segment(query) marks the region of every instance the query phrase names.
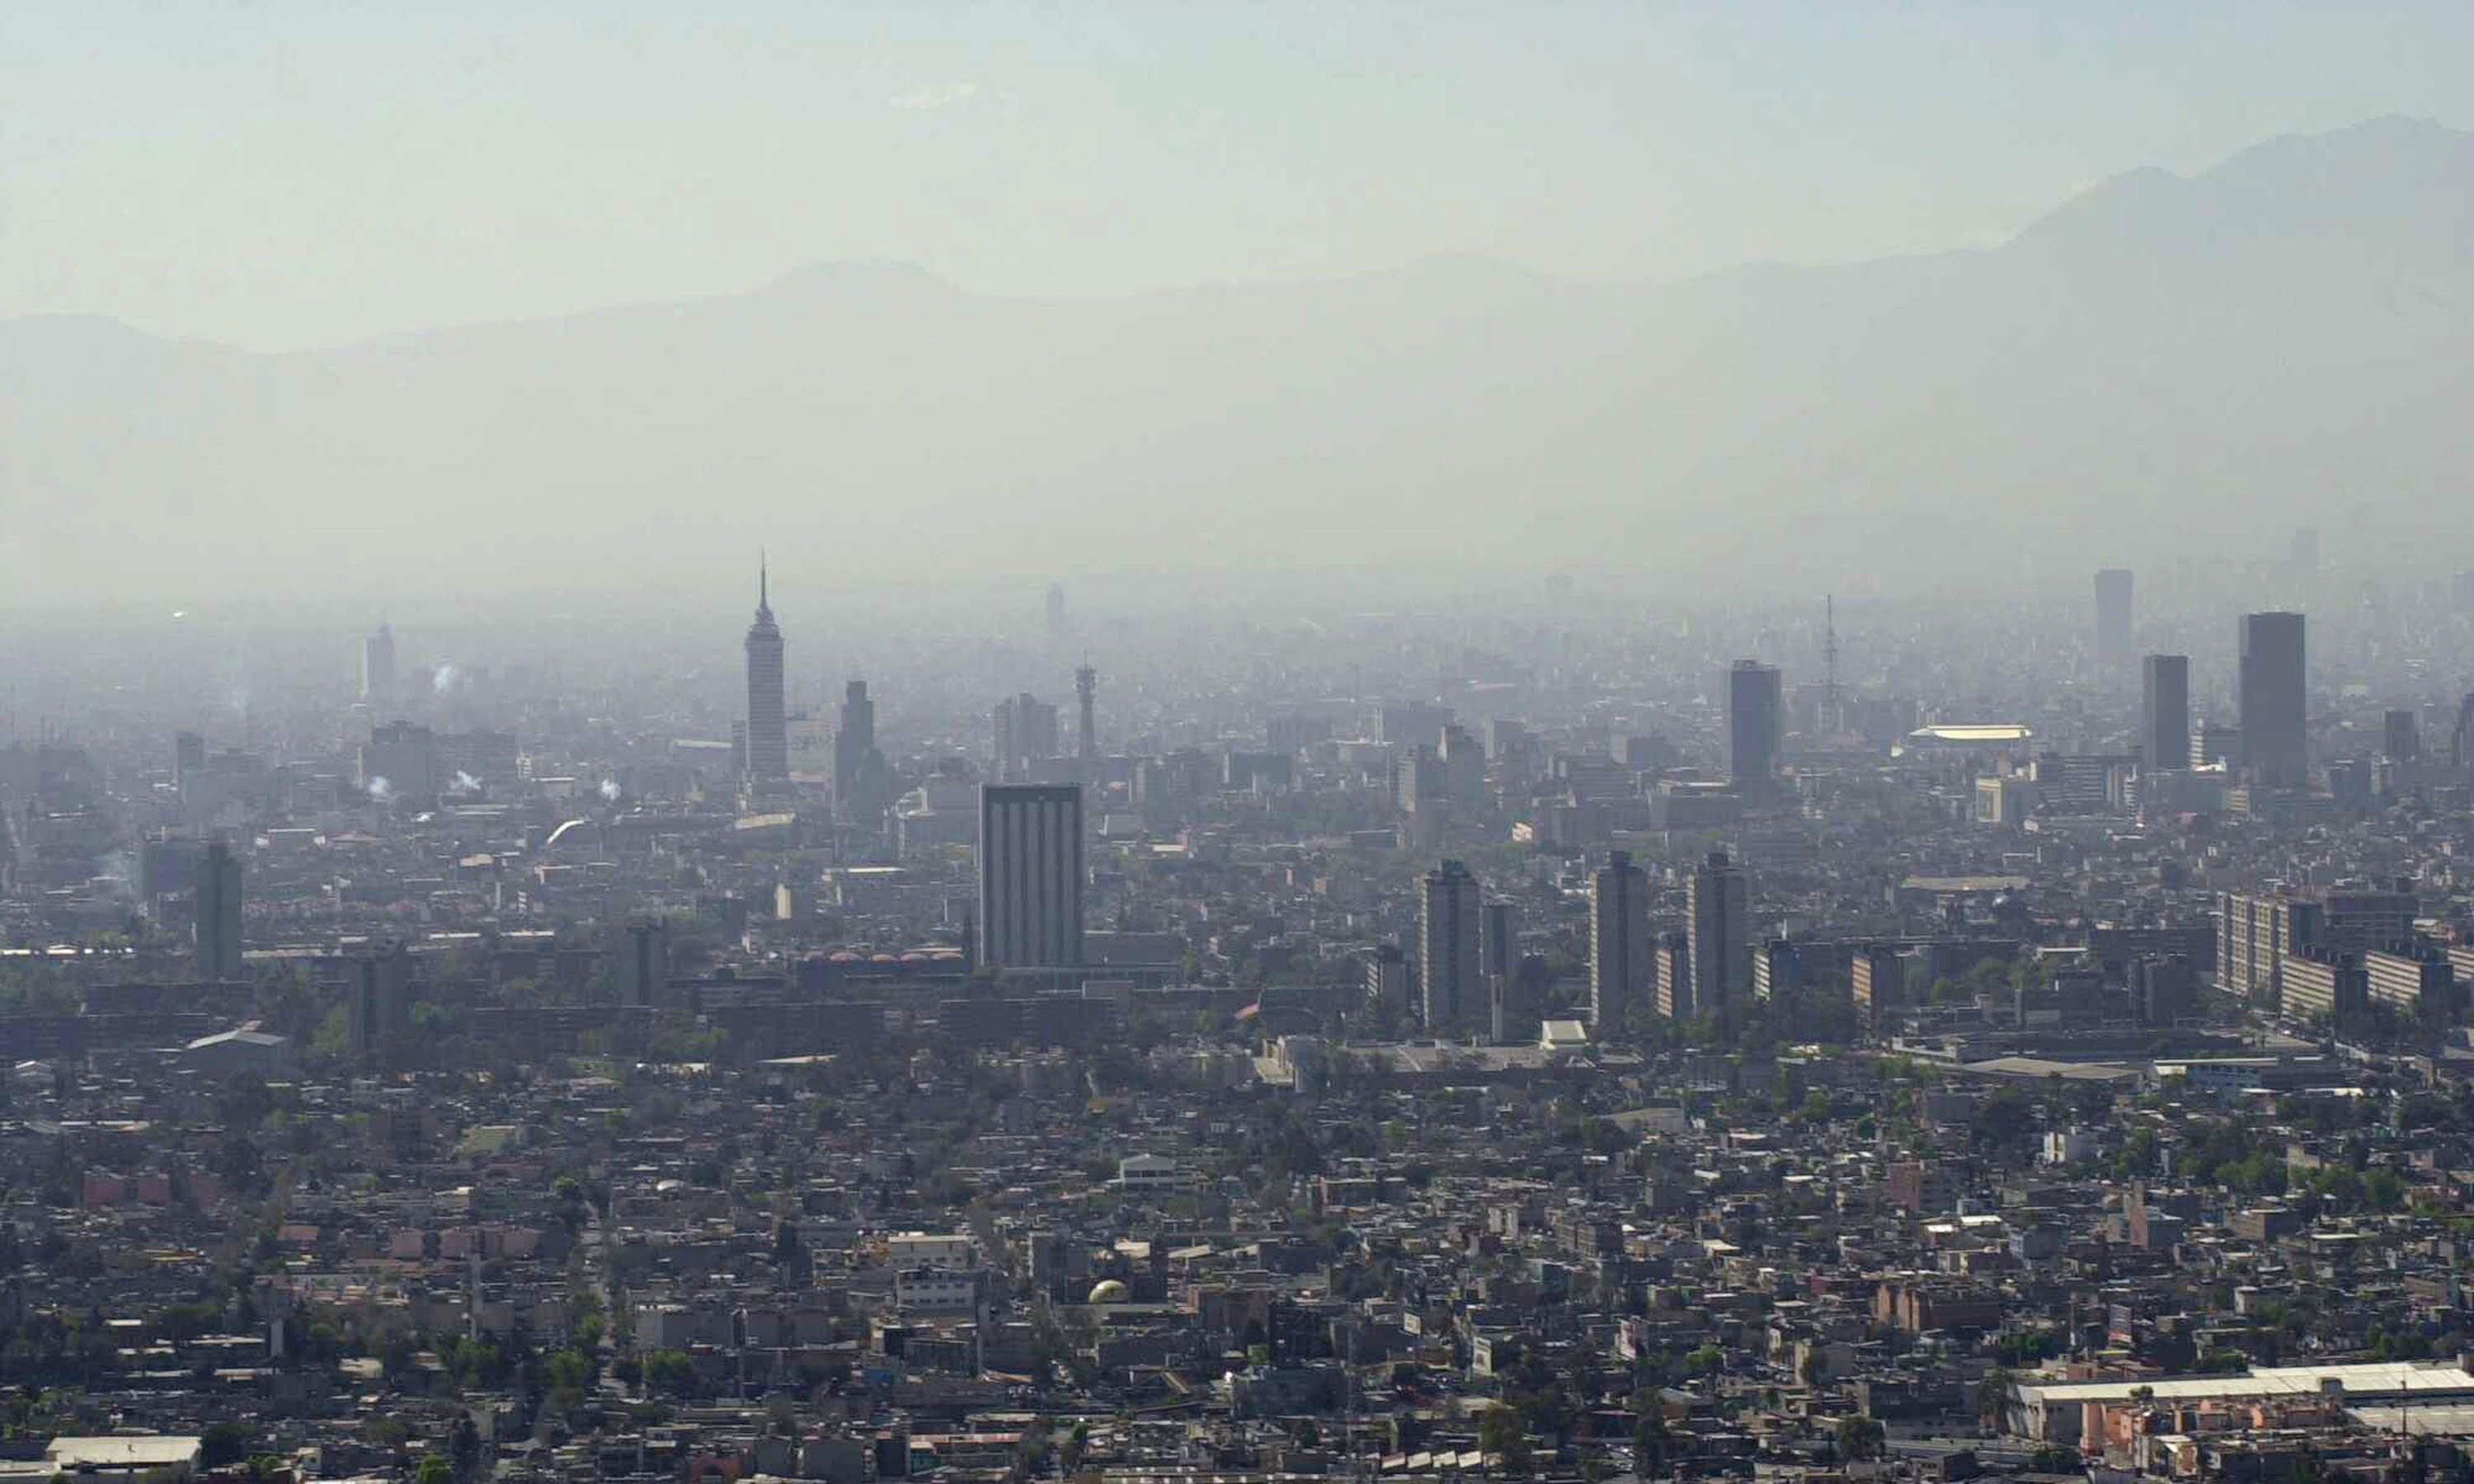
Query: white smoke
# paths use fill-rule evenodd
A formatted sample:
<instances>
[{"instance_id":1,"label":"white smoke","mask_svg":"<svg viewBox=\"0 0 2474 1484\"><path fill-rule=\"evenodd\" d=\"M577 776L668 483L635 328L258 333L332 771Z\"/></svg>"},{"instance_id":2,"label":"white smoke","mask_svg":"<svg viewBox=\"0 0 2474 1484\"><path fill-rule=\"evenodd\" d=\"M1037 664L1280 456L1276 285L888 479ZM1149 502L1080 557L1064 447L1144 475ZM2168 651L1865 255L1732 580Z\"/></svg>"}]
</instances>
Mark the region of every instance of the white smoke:
<instances>
[{"instance_id":1,"label":"white smoke","mask_svg":"<svg viewBox=\"0 0 2474 1484\"><path fill-rule=\"evenodd\" d=\"M367 786L368 795L374 800L382 802L391 799L394 793L393 786L385 777L373 777Z\"/></svg>"},{"instance_id":2,"label":"white smoke","mask_svg":"<svg viewBox=\"0 0 2474 1484\"><path fill-rule=\"evenodd\" d=\"M450 786L450 791L458 793L475 793L480 791L481 787L480 781L471 774L459 769L455 774Z\"/></svg>"},{"instance_id":3,"label":"white smoke","mask_svg":"<svg viewBox=\"0 0 2474 1484\"><path fill-rule=\"evenodd\" d=\"M621 790L616 779L606 778L599 783L599 794L604 801L615 802L620 798Z\"/></svg>"},{"instance_id":4,"label":"white smoke","mask_svg":"<svg viewBox=\"0 0 2474 1484\"><path fill-rule=\"evenodd\" d=\"M462 673L456 665L450 662L438 665L433 673L433 689L436 694L445 695L461 682Z\"/></svg>"}]
</instances>

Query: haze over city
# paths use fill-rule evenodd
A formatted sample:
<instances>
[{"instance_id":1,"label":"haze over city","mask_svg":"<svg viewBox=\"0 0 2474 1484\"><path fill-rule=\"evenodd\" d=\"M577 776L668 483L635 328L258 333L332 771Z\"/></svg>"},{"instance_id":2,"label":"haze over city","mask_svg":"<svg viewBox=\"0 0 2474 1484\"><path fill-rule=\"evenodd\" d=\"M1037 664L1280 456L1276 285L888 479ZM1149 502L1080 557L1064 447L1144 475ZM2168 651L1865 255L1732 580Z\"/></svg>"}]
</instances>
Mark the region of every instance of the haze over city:
<instances>
[{"instance_id":1,"label":"haze over city","mask_svg":"<svg viewBox=\"0 0 2474 1484\"><path fill-rule=\"evenodd\" d=\"M2462 6L1091 4L44 4L0 12L0 1484L2474 1484L2474 136L2458 129L2474 12Z\"/></svg>"},{"instance_id":2,"label":"haze over city","mask_svg":"<svg viewBox=\"0 0 2474 1484\"><path fill-rule=\"evenodd\" d=\"M2462 10L2083 7L1549 7L1510 29L1488 8L1298 7L1139 13L1109 7L744 7L711 22L646 6L425 12L274 5L24 7L1 39L0 573L15 602L91 602L90 565L188 599L249 595L269 563L297 596L700 588L733 577L761 543L839 586L901 586L889 553L925 542L960 574L1023 561L1062 576L1282 571L1602 572L1681 597L1748 563L1803 587L2065 580L2137 539L2194 555L2225 542L2225 510L2390 542L2407 528L2468 535L2462 402L2474 141L2451 129ZM1467 539L1508 501L1552 507L1511 549ZM356 559L487 530L420 575Z\"/></svg>"}]
</instances>

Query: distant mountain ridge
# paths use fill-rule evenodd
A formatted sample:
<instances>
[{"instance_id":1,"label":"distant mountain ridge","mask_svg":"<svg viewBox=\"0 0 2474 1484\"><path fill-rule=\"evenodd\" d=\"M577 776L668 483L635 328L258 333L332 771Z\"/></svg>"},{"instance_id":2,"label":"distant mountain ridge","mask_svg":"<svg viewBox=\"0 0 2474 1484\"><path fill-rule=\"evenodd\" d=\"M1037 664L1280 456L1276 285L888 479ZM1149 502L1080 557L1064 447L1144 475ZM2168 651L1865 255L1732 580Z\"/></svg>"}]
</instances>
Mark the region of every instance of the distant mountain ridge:
<instances>
[{"instance_id":1,"label":"distant mountain ridge","mask_svg":"<svg viewBox=\"0 0 2474 1484\"><path fill-rule=\"evenodd\" d=\"M497 586L737 571L760 540L825 574L1168 567L1205 552L1212 565L1609 569L1673 586L1875 578L1971 564L2003 572L2130 559L2165 540L2234 554L2266 549L2285 528L2365 511L2377 530L2437 543L2474 538L2467 403L2474 257L2474 135L2396 118L2258 145L2194 178L2134 170L2067 202L2000 248L1814 269L1757 265L1666 286L1573 285L1486 260L1445 257L1327 283L1219 285L1101 302L983 298L900 264L815 265L742 295L430 332L277 356L158 340L109 321L60 315L0 324L0 582L39 597L120 582L182 591L342 590L404 579Z\"/></svg>"}]
</instances>

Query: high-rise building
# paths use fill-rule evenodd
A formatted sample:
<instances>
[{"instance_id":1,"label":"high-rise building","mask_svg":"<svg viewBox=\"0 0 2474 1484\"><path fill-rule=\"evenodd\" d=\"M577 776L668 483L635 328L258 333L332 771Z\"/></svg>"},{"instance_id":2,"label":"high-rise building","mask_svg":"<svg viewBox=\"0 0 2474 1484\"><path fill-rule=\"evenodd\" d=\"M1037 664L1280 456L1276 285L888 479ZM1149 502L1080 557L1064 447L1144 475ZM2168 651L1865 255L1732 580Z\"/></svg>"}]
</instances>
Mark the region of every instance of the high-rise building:
<instances>
[{"instance_id":1,"label":"high-rise building","mask_svg":"<svg viewBox=\"0 0 2474 1484\"><path fill-rule=\"evenodd\" d=\"M1721 1004L1750 994L1750 945L1748 922L1748 895L1745 874L1723 851L1712 851L1694 872L1688 883L1688 913L1695 1008L1706 1013Z\"/></svg>"},{"instance_id":2,"label":"high-rise building","mask_svg":"<svg viewBox=\"0 0 2474 1484\"><path fill-rule=\"evenodd\" d=\"M2474 693L2469 693L2462 699L2460 710L2451 740L2451 767L2461 772L2474 768Z\"/></svg>"},{"instance_id":3,"label":"high-rise building","mask_svg":"<svg viewBox=\"0 0 2474 1484\"><path fill-rule=\"evenodd\" d=\"M1078 744L1078 757L1087 772L1096 766L1098 759L1098 747L1096 736L1096 671L1087 663L1077 668L1076 680L1079 718Z\"/></svg>"},{"instance_id":4,"label":"high-rise building","mask_svg":"<svg viewBox=\"0 0 2474 1484\"><path fill-rule=\"evenodd\" d=\"M369 743L360 750L360 785L374 798L382 802L392 798L423 798L439 792L442 781L436 734L429 728L400 721L374 727Z\"/></svg>"},{"instance_id":5,"label":"high-rise building","mask_svg":"<svg viewBox=\"0 0 2474 1484\"><path fill-rule=\"evenodd\" d=\"M2411 709L2388 709L2384 717L2384 755L2390 763L2405 764L2419 761L2421 754L2417 713Z\"/></svg>"},{"instance_id":6,"label":"high-rise building","mask_svg":"<svg viewBox=\"0 0 2474 1484\"><path fill-rule=\"evenodd\" d=\"M2142 706L2140 742L2144 766L2150 771L2183 770L2190 766L2191 737L2188 658L2180 655L2148 655L2143 661Z\"/></svg>"},{"instance_id":7,"label":"high-rise building","mask_svg":"<svg viewBox=\"0 0 2474 1484\"><path fill-rule=\"evenodd\" d=\"M1766 792L1775 780L1783 731L1782 680L1780 670L1752 659L1737 660L1728 675L1727 694L1730 778L1738 789L1747 793Z\"/></svg>"},{"instance_id":8,"label":"high-rise building","mask_svg":"<svg viewBox=\"0 0 2474 1484\"><path fill-rule=\"evenodd\" d=\"M2096 627L2095 654L2099 664L2108 667L2126 664L2132 656L2134 576L2128 569L2107 568L2095 573Z\"/></svg>"},{"instance_id":9,"label":"high-rise building","mask_svg":"<svg viewBox=\"0 0 2474 1484\"><path fill-rule=\"evenodd\" d=\"M395 698L397 659L395 639L388 625L383 622L376 632L363 640L361 659L360 693L363 700L376 706L391 705Z\"/></svg>"},{"instance_id":10,"label":"high-rise building","mask_svg":"<svg viewBox=\"0 0 2474 1484\"><path fill-rule=\"evenodd\" d=\"M194 731L182 730L175 735L175 784L185 783L206 770L206 744L203 734Z\"/></svg>"},{"instance_id":11,"label":"high-rise building","mask_svg":"<svg viewBox=\"0 0 2474 1484\"><path fill-rule=\"evenodd\" d=\"M2240 628L2239 719L2244 767L2253 781L2272 787L2300 787L2307 778L2307 729L2304 614L2296 612L2257 612L2244 615Z\"/></svg>"},{"instance_id":12,"label":"high-rise building","mask_svg":"<svg viewBox=\"0 0 2474 1484\"><path fill-rule=\"evenodd\" d=\"M1058 723L1056 706L1041 702L1027 692L999 703L991 711L992 775L1001 780L1027 778L1032 775L1033 765L1058 756Z\"/></svg>"},{"instance_id":13,"label":"high-rise building","mask_svg":"<svg viewBox=\"0 0 2474 1484\"><path fill-rule=\"evenodd\" d=\"M1515 1009L1512 1000L1519 959L1515 904L1506 900L1487 900L1481 905L1481 970L1486 984L1489 1038L1498 1044L1506 1040Z\"/></svg>"},{"instance_id":14,"label":"high-rise building","mask_svg":"<svg viewBox=\"0 0 2474 1484\"><path fill-rule=\"evenodd\" d=\"M1647 1010L1652 969L1646 875L1626 851L1611 851L1606 864L1593 874L1590 906L1589 1012L1593 1033L1602 1040L1625 1033L1635 1017Z\"/></svg>"},{"instance_id":15,"label":"high-rise building","mask_svg":"<svg viewBox=\"0 0 2474 1484\"><path fill-rule=\"evenodd\" d=\"M888 769L877 745L874 707L864 680L847 681L834 745L834 799L838 813L845 822L874 822L890 802L885 797Z\"/></svg>"},{"instance_id":16,"label":"high-rise building","mask_svg":"<svg viewBox=\"0 0 2474 1484\"><path fill-rule=\"evenodd\" d=\"M1484 1023L1489 1004L1482 966L1479 883L1460 860L1446 859L1420 879L1419 893L1419 934L1422 1020L1429 1035L1455 1036Z\"/></svg>"},{"instance_id":17,"label":"high-rise building","mask_svg":"<svg viewBox=\"0 0 2474 1484\"><path fill-rule=\"evenodd\" d=\"M1655 1007L1661 1017L1670 1020L1691 1019L1699 1011L1695 1003L1689 935L1679 931L1669 931L1659 935L1655 951L1654 988Z\"/></svg>"},{"instance_id":18,"label":"high-rise building","mask_svg":"<svg viewBox=\"0 0 2474 1484\"><path fill-rule=\"evenodd\" d=\"M1063 636L1067 622L1066 596L1061 584L1052 583L1047 589L1045 601L1045 624L1051 639Z\"/></svg>"},{"instance_id":19,"label":"high-rise building","mask_svg":"<svg viewBox=\"0 0 2474 1484\"><path fill-rule=\"evenodd\" d=\"M667 992L669 969L669 929L657 914L639 914L630 917L615 940L611 955L621 1006L642 1008L661 1004Z\"/></svg>"},{"instance_id":20,"label":"high-rise building","mask_svg":"<svg viewBox=\"0 0 2474 1484\"><path fill-rule=\"evenodd\" d=\"M198 861L195 895L195 964L201 980L228 983L242 978L242 868L228 845L219 839L207 846Z\"/></svg>"},{"instance_id":21,"label":"high-rise building","mask_svg":"<svg viewBox=\"0 0 2474 1484\"><path fill-rule=\"evenodd\" d=\"M789 775L784 679L784 638L769 607L769 580L764 565L760 562L760 604L744 639L747 698L747 735L745 772L750 780L764 782L787 780Z\"/></svg>"},{"instance_id":22,"label":"high-rise building","mask_svg":"<svg viewBox=\"0 0 2474 1484\"><path fill-rule=\"evenodd\" d=\"M1066 969L1084 963L1082 789L1078 785L989 784L982 788L979 842L981 962L995 968Z\"/></svg>"}]
</instances>

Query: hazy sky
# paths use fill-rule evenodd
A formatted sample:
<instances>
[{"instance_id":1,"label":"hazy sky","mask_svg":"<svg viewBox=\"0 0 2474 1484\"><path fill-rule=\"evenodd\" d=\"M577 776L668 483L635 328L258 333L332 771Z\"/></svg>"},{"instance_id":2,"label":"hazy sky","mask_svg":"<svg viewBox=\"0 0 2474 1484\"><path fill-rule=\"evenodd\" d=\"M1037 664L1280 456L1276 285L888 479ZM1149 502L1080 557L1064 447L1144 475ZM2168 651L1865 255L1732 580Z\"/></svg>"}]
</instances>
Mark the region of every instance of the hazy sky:
<instances>
[{"instance_id":1,"label":"hazy sky","mask_svg":"<svg viewBox=\"0 0 2474 1484\"><path fill-rule=\"evenodd\" d=\"M2474 5L2096 0L1687 5L1528 0L1245 5L653 0L7 0L0 4L0 313L100 311L159 332L284 348L397 330L748 288L802 262L864 256L916 262L974 290L1105 296L1206 280L1346 274L1442 251L1479 252L1578 277L1660 277L1755 258L1827 261L1993 242L2092 180L2145 163L2191 173L2264 137L2404 112L2459 124Z\"/></svg>"}]
</instances>

